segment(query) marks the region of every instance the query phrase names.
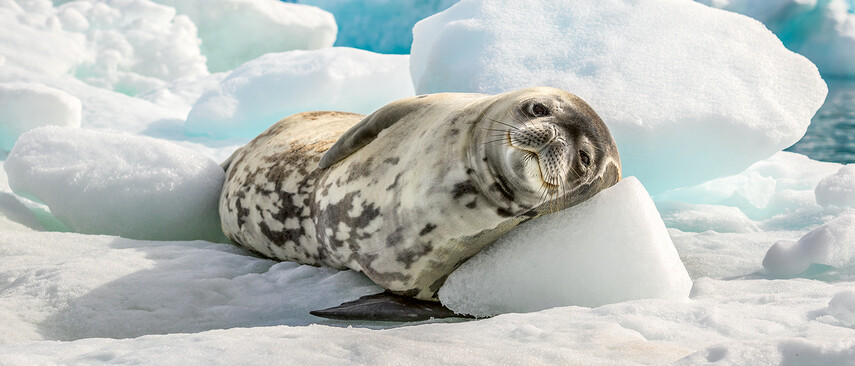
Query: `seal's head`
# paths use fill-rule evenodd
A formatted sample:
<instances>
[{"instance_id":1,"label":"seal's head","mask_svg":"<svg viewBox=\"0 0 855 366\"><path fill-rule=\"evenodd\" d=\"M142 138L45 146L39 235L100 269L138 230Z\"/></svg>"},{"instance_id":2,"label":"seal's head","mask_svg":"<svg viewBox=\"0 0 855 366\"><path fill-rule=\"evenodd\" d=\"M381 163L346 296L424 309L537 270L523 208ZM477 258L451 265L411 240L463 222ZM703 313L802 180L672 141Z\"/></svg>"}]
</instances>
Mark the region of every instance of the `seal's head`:
<instances>
[{"instance_id":1,"label":"seal's head","mask_svg":"<svg viewBox=\"0 0 855 366\"><path fill-rule=\"evenodd\" d=\"M484 192L498 207L506 207L514 215L528 211L538 215L572 206L589 198L598 192L617 183L621 177L621 167L617 147L606 125L587 103L575 95L560 89L544 87L537 87L496 95L489 106L483 109L481 117L472 128L473 143L469 151L469 163L487 170L491 174L479 174L481 187L488 187Z\"/></svg>"}]
</instances>

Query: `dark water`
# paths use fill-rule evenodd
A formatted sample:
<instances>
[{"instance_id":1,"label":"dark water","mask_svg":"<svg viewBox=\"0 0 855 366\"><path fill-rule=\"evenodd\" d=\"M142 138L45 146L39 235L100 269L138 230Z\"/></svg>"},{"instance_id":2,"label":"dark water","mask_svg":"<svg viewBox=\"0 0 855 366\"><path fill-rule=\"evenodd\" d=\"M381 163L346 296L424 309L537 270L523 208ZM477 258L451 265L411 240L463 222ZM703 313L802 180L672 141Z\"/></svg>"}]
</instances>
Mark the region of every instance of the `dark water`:
<instances>
[{"instance_id":1,"label":"dark water","mask_svg":"<svg viewBox=\"0 0 855 366\"><path fill-rule=\"evenodd\" d=\"M814 117L804 137L791 147L785 150L804 154L816 160L845 163L855 163L855 80L833 80L826 80L829 88L829 93L825 102Z\"/></svg>"}]
</instances>

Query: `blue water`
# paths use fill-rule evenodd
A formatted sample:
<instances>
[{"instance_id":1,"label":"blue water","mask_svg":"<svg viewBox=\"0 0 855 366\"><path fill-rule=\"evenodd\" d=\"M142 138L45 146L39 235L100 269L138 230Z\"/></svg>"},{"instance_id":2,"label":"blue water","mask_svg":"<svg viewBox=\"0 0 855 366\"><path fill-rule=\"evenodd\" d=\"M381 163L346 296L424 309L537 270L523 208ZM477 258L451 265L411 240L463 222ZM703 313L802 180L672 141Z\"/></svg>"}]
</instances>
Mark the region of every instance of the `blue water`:
<instances>
[{"instance_id":1,"label":"blue water","mask_svg":"<svg viewBox=\"0 0 855 366\"><path fill-rule=\"evenodd\" d=\"M795 144L786 150L803 154L815 160L844 163L855 163L855 80L832 80L826 80L829 88L829 93L825 102L814 117L804 137Z\"/></svg>"}]
</instances>

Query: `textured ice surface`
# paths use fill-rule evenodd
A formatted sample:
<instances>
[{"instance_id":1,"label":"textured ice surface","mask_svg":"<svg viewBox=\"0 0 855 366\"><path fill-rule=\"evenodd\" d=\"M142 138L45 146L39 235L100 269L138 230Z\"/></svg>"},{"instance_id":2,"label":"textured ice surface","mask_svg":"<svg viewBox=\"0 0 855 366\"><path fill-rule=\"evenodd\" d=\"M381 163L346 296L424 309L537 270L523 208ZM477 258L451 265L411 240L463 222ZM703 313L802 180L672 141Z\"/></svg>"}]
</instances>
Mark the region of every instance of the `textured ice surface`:
<instances>
[{"instance_id":1,"label":"textured ice surface","mask_svg":"<svg viewBox=\"0 0 855 366\"><path fill-rule=\"evenodd\" d=\"M834 206L855 208L855 164L851 164L842 167L834 174L822 179L816 187L815 193L817 203L823 206Z\"/></svg>"},{"instance_id":2,"label":"textured ice surface","mask_svg":"<svg viewBox=\"0 0 855 366\"><path fill-rule=\"evenodd\" d=\"M815 161L803 155L787 152L779 152L768 159L757 162L741 173L732 176L715 179L695 186L673 190L654 197L660 207L666 207L666 202L673 201L687 203L737 207L749 218L755 220L764 220L772 229L803 229L818 225L826 220L826 214L836 215L835 208L824 209L816 203L820 200L814 194L817 183L841 169L841 164ZM676 228L687 231L697 231L679 223L680 219L670 217L679 213L679 208L689 209L690 206L669 205L662 213L666 222L677 224ZM706 214L721 213L721 208L714 211L708 210Z\"/></svg>"},{"instance_id":3,"label":"textured ice surface","mask_svg":"<svg viewBox=\"0 0 855 366\"><path fill-rule=\"evenodd\" d=\"M531 312L558 306L578 305L592 307L635 299L652 298L687 298L692 284L653 202L637 179L629 177L577 206L527 222L506 235L472 258L451 274L439 293L440 301L455 312L483 316L512 312Z\"/></svg>"},{"instance_id":4,"label":"textured ice surface","mask_svg":"<svg viewBox=\"0 0 855 366\"><path fill-rule=\"evenodd\" d=\"M687 1L676 0L571 2L539 1L526 2L465 0L415 25L411 62L412 76L417 93L464 91L495 93L535 85L560 87L581 96L600 114L615 136L626 176L636 176L653 195L668 189L700 183L713 178L736 173L797 141L804 133L812 117L828 92L816 69L807 59L786 49L774 35L754 19Z\"/></svg>"},{"instance_id":5,"label":"textured ice surface","mask_svg":"<svg viewBox=\"0 0 855 366\"><path fill-rule=\"evenodd\" d=\"M268 54L245 64L234 70L215 88L203 94L189 114L185 129L191 135L206 135L218 138L235 137L254 137L275 122L292 114L305 111L330 110L367 114L392 101L413 95L413 89L408 74L408 55L384 55L356 49L339 47L308 51L296 51Z\"/></svg>"},{"instance_id":6,"label":"textured ice surface","mask_svg":"<svg viewBox=\"0 0 855 366\"><path fill-rule=\"evenodd\" d=\"M760 21L778 36L789 49L804 55L814 62L825 77L855 77L855 2L848 0L696 0L708 5L744 14Z\"/></svg>"},{"instance_id":7,"label":"textured ice surface","mask_svg":"<svg viewBox=\"0 0 855 366\"><path fill-rule=\"evenodd\" d=\"M200 54L195 24L186 16L176 15L175 9L146 0L127 0L105 1L83 0L64 3L55 7L49 0L36 0L23 2L7 1L0 3L0 18L5 30L0 35L0 54L6 57L8 66L26 69L35 69L54 76L69 73L89 84L133 95L166 85L167 82L184 77L197 77L208 73L204 56Z\"/></svg>"},{"instance_id":8,"label":"textured ice surface","mask_svg":"<svg viewBox=\"0 0 855 366\"><path fill-rule=\"evenodd\" d=\"M657 208L667 227L674 228L689 232L702 232L710 230L720 233L756 232L760 230L758 226L740 210L736 207L716 205L694 204L673 201L657 202Z\"/></svg>"},{"instance_id":9,"label":"textured ice surface","mask_svg":"<svg viewBox=\"0 0 855 366\"><path fill-rule=\"evenodd\" d=\"M149 334L182 333L224 328L272 325L305 325L317 319L307 314L309 310L333 306L381 290L362 275L353 272L306 266L257 258L238 246L200 241L186 242L160 242L131 240L117 237L54 233L27 233L0 232L0 277L19 279L13 283L3 283L4 296L0 300L0 316L5 317L4 331L0 336L0 344L28 340L52 339L69 340L94 337L127 338Z\"/></svg>"},{"instance_id":10,"label":"textured ice surface","mask_svg":"<svg viewBox=\"0 0 855 366\"><path fill-rule=\"evenodd\" d=\"M0 160L0 231L6 230L15 231L27 231L42 230L43 226L39 222L31 211L16 198L8 185L8 180L4 169L3 168L4 162ZM4 157L0 154L0 158Z\"/></svg>"},{"instance_id":11,"label":"textured ice surface","mask_svg":"<svg viewBox=\"0 0 855 366\"><path fill-rule=\"evenodd\" d=\"M198 28L198 34L201 39L201 51L207 58L207 65L211 72L227 71L269 52L279 52L298 49L314 49L332 46L336 38L337 26L332 14L315 7L268 0L153 0L160 3L172 6L181 14L188 16Z\"/></svg>"},{"instance_id":12,"label":"textured ice surface","mask_svg":"<svg viewBox=\"0 0 855 366\"><path fill-rule=\"evenodd\" d=\"M47 204L54 215L72 230L84 233L117 235L127 237L165 240L194 239L223 240L217 213L217 204L225 173L218 164L203 155L165 141L139 136L132 136L70 128L44 127L23 134L4 164L11 188L16 193Z\"/></svg>"},{"instance_id":13,"label":"textured ice surface","mask_svg":"<svg viewBox=\"0 0 855 366\"><path fill-rule=\"evenodd\" d=\"M845 291L835 295L829 302L827 310L828 313L839 321L845 326L855 328L855 291Z\"/></svg>"},{"instance_id":14,"label":"textured ice surface","mask_svg":"<svg viewBox=\"0 0 855 366\"><path fill-rule=\"evenodd\" d=\"M338 27L338 32L335 42L336 46L352 47L380 53L409 54L412 41L412 28L416 22L445 9L459 0L372 0L352 1L330 0L300 0L295 2L319 7L330 12L335 16Z\"/></svg>"},{"instance_id":15,"label":"textured ice surface","mask_svg":"<svg viewBox=\"0 0 855 366\"><path fill-rule=\"evenodd\" d=\"M311 317L308 310L328 307L381 290L360 274L262 260L236 246L202 242L157 242L68 233L41 233L33 230L67 230L44 206L12 194L5 175L6 153L0 150L0 352L0 363L32 364L280 364L668 364L687 356L681 363L852 365L855 334L853 327L853 267L810 266L825 273L775 280L762 266L764 256L776 241L796 242L811 230L853 210L849 207L821 204L820 181L836 176L842 165L813 161L797 154L777 154L736 175L674 192L668 203L656 197L671 239L694 283L688 299L646 299L625 301L593 308L569 306L523 314L505 314L479 321L434 321L424 324L343 323ZM148 0L62 1L0 1L0 82L36 83L63 91L81 100L81 127L178 139L174 142L221 162L242 141L184 137L184 120L197 96L227 75L168 73L203 65L198 47L184 42L192 38L179 10L167 23L163 8ZM113 225L137 209L152 211L153 202L143 202L146 189L176 182L166 171L180 172L179 155L190 165L213 166L172 149L145 150L145 146L162 146L148 139L143 146L115 136L91 143L74 136L91 132L67 128L36 150L58 149L35 166L45 181L32 181L67 204L79 196L77 220L91 219L90 211L104 211L103 225ZM643 67L669 82L706 75L723 85L724 95L742 98L749 91L773 96L767 85L752 86L753 63L745 61L744 90L699 68L654 69L668 59L686 60L685 42L724 48L738 61L756 52L730 47L754 35L735 28L733 44L717 38L731 23L711 23L701 15L692 21L707 28L708 38L687 25L683 33L670 26L670 18L682 19L679 13L664 13L660 29L612 37L633 37L624 50L651 47L662 56L654 59L636 50L637 67L608 68L598 63L587 64L593 71L625 72L628 80ZM567 18L547 11L563 5L520 1L504 10L506 16ZM699 105L692 90L678 89L651 103L665 115L675 111L664 103L687 103L687 110ZM152 232L174 219L184 194L167 209L156 209ZM726 159L731 137L708 131L698 132L722 147L708 157ZM532 61L567 42L537 39L526 47L542 51L528 54ZM528 22L523 18L507 22L502 36L524 39L528 33L511 26ZM80 187L108 181L117 191L99 196ZM75 78L95 75L122 83L87 84ZM633 25L651 15L636 10L620 21ZM346 100L374 91L371 85L341 96ZM678 145L656 157L669 160L684 148ZM605 27L614 23L592 11L589 18ZM62 11L92 3L100 12ZM388 29L408 16L373 23ZM223 32L244 19L226 16ZM118 85L123 92L152 90L132 97L111 90ZM82 160L71 151L101 151ZM674 134L691 145L707 141ZM133 42L151 39L157 47L147 48ZM607 261L598 263L616 272L622 269ZM511 61L525 49L503 53ZM60 181L62 174L75 175L79 181ZM398 39L403 35L387 33L376 39ZM460 45L467 48L466 32L459 32ZM184 53L168 54L179 42ZM536 286L558 288L554 280ZM564 258L549 258L549 264L564 263ZM695 174L702 168L690 167L683 174ZM95 72L76 75L79 66ZM100 171L115 166L116 176ZM785 80L794 76L783 73L773 76ZM261 41L281 36L265 33ZM607 11L613 2L597 3ZM780 72L772 61L769 74ZM746 116L753 116L753 107L745 107ZM611 79L619 87L622 74ZM200 173L196 190L203 191ZM653 92L665 86L652 83ZM846 186L826 183L825 188Z\"/></svg>"},{"instance_id":16,"label":"textured ice surface","mask_svg":"<svg viewBox=\"0 0 855 366\"><path fill-rule=\"evenodd\" d=\"M763 265L770 274L778 276L793 276L805 272L811 264L819 264L839 268L855 266L855 214L848 214L839 217L811 231L801 238L798 242L780 241L774 244L767 253L763 261Z\"/></svg>"},{"instance_id":17,"label":"textured ice surface","mask_svg":"<svg viewBox=\"0 0 855 366\"><path fill-rule=\"evenodd\" d=\"M79 99L65 92L36 83L12 83L0 82L0 151L9 152L20 134L29 130L42 126L52 125L56 126L79 127L81 120L81 104Z\"/></svg>"}]
</instances>

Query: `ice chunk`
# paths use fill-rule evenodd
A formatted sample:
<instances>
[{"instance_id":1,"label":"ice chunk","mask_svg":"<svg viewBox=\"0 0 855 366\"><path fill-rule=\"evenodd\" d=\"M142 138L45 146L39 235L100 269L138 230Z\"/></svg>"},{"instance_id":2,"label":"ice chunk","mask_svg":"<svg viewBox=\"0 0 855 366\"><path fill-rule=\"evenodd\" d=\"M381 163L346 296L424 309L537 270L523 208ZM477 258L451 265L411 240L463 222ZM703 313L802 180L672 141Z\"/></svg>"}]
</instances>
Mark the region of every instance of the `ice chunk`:
<instances>
[{"instance_id":1,"label":"ice chunk","mask_svg":"<svg viewBox=\"0 0 855 366\"><path fill-rule=\"evenodd\" d=\"M8 83L0 82L0 151L10 151L18 137L24 132L42 126L54 125L58 126L79 127L81 120L81 104L79 99L65 92L44 85L33 83Z\"/></svg>"},{"instance_id":2,"label":"ice chunk","mask_svg":"<svg viewBox=\"0 0 855 366\"><path fill-rule=\"evenodd\" d=\"M3 165L9 177L9 184L15 193L43 202L49 206L52 213L72 230L84 233L117 235L132 238L143 238L160 240L175 239L194 239L223 240L217 212L217 204L224 177L223 169L215 162L193 151L167 142L146 137L136 137L81 129L44 127L23 134Z\"/></svg>"},{"instance_id":3,"label":"ice chunk","mask_svg":"<svg viewBox=\"0 0 855 366\"><path fill-rule=\"evenodd\" d=\"M814 62L825 77L855 77L855 3L851 0L730 0L696 0L702 3L719 8L744 14L760 21L778 36L789 49L804 55Z\"/></svg>"},{"instance_id":4,"label":"ice chunk","mask_svg":"<svg viewBox=\"0 0 855 366\"><path fill-rule=\"evenodd\" d=\"M412 29L416 22L445 9L459 0L440 0L432 1L410 0L398 0L392 1L386 0L354 1L328 0L300 0L299 3L316 6L333 13L338 25L338 34L334 45L363 49L380 53L409 54L412 41Z\"/></svg>"},{"instance_id":5,"label":"ice chunk","mask_svg":"<svg viewBox=\"0 0 855 366\"><path fill-rule=\"evenodd\" d=\"M640 182L632 176L577 206L527 222L515 229L469 260L449 276L439 293L441 302L456 312L482 316L511 312L530 312L558 306L576 305L594 307L606 304L641 298L684 298L688 296L692 284L653 202Z\"/></svg>"},{"instance_id":6,"label":"ice chunk","mask_svg":"<svg viewBox=\"0 0 855 366\"><path fill-rule=\"evenodd\" d=\"M855 208L855 163L841 167L838 172L825 178L820 181L815 190L816 198L817 203L823 206L850 207Z\"/></svg>"},{"instance_id":7,"label":"ice chunk","mask_svg":"<svg viewBox=\"0 0 855 366\"><path fill-rule=\"evenodd\" d=\"M805 58L786 49L774 35L754 19L687 1L663 0L640 1L614 0L587 2L465 0L415 25L410 68L417 94L452 91L496 93L536 85L559 87L577 94L592 106L608 124L617 142L625 175L635 175L652 194L736 173L796 142L803 134L828 91L815 66Z\"/></svg>"},{"instance_id":8,"label":"ice chunk","mask_svg":"<svg viewBox=\"0 0 855 366\"><path fill-rule=\"evenodd\" d=\"M819 264L839 268L855 264L855 214L845 214L809 232L796 242L780 241L774 244L768 251L763 261L763 267L771 274L777 276L794 276L806 271L811 264Z\"/></svg>"},{"instance_id":9,"label":"ice chunk","mask_svg":"<svg viewBox=\"0 0 855 366\"><path fill-rule=\"evenodd\" d=\"M8 186L8 180L3 167L4 163L2 160L3 156L0 154L0 231L6 230L17 231L23 231L44 230L43 226L39 223L34 214L15 197Z\"/></svg>"},{"instance_id":10,"label":"ice chunk","mask_svg":"<svg viewBox=\"0 0 855 366\"><path fill-rule=\"evenodd\" d=\"M843 324L849 327L855 328L855 291L845 291L834 295L834 296L829 302L827 312Z\"/></svg>"},{"instance_id":11,"label":"ice chunk","mask_svg":"<svg viewBox=\"0 0 855 366\"><path fill-rule=\"evenodd\" d=\"M312 51L294 51L264 55L237 68L224 79L216 88L204 93L189 114L186 125L187 133L193 135L207 135L218 138L235 137L254 137L274 123L294 113L318 110L332 110L367 114L392 101L414 95L408 72L408 55L385 55L349 48L329 48Z\"/></svg>"},{"instance_id":12,"label":"ice chunk","mask_svg":"<svg viewBox=\"0 0 855 366\"><path fill-rule=\"evenodd\" d=\"M58 25L57 19L51 17L52 9L49 0L23 2L7 1L0 1L0 22L3 26L3 30L0 34L0 55L5 61L3 66L24 68L37 73L55 76L64 74L70 71L77 65L85 61L90 57L87 48L85 35L64 30Z\"/></svg>"},{"instance_id":13,"label":"ice chunk","mask_svg":"<svg viewBox=\"0 0 855 366\"><path fill-rule=\"evenodd\" d=\"M676 189L654 196L656 202L677 201L698 204L722 205L738 207L751 219L762 220L775 216L815 206L814 189L823 178L839 170L841 165L837 163L815 161L803 155L789 152L780 152L767 159L757 162L741 173L732 176L715 179L695 186Z\"/></svg>"},{"instance_id":14,"label":"ice chunk","mask_svg":"<svg viewBox=\"0 0 855 366\"><path fill-rule=\"evenodd\" d=\"M759 231L759 227L741 211L735 207L712 205L697 205L671 201L659 202L656 205L666 226L670 228L675 228L687 232L702 232L710 230L721 233L731 233L754 232Z\"/></svg>"},{"instance_id":15,"label":"ice chunk","mask_svg":"<svg viewBox=\"0 0 855 366\"><path fill-rule=\"evenodd\" d=\"M199 36L202 40L201 51L207 58L208 68L214 72L227 71L266 53L303 49L316 49L332 46L336 38L337 26L332 14L316 7L265 0L154 0L154 1L172 6L181 14L187 15L198 28Z\"/></svg>"},{"instance_id":16,"label":"ice chunk","mask_svg":"<svg viewBox=\"0 0 855 366\"><path fill-rule=\"evenodd\" d=\"M70 73L89 84L133 95L164 86L170 81L185 77L198 77L208 73L193 22L185 16L176 14L175 9L146 0L130 0L104 1L82 0L67 2L54 7L49 0L22 2L20 7L14 2L0 2L0 23L4 24L4 32L0 33L0 54L7 58L9 66L37 73L45 73L56 76Z\"/></svg>"}]
</instances>

